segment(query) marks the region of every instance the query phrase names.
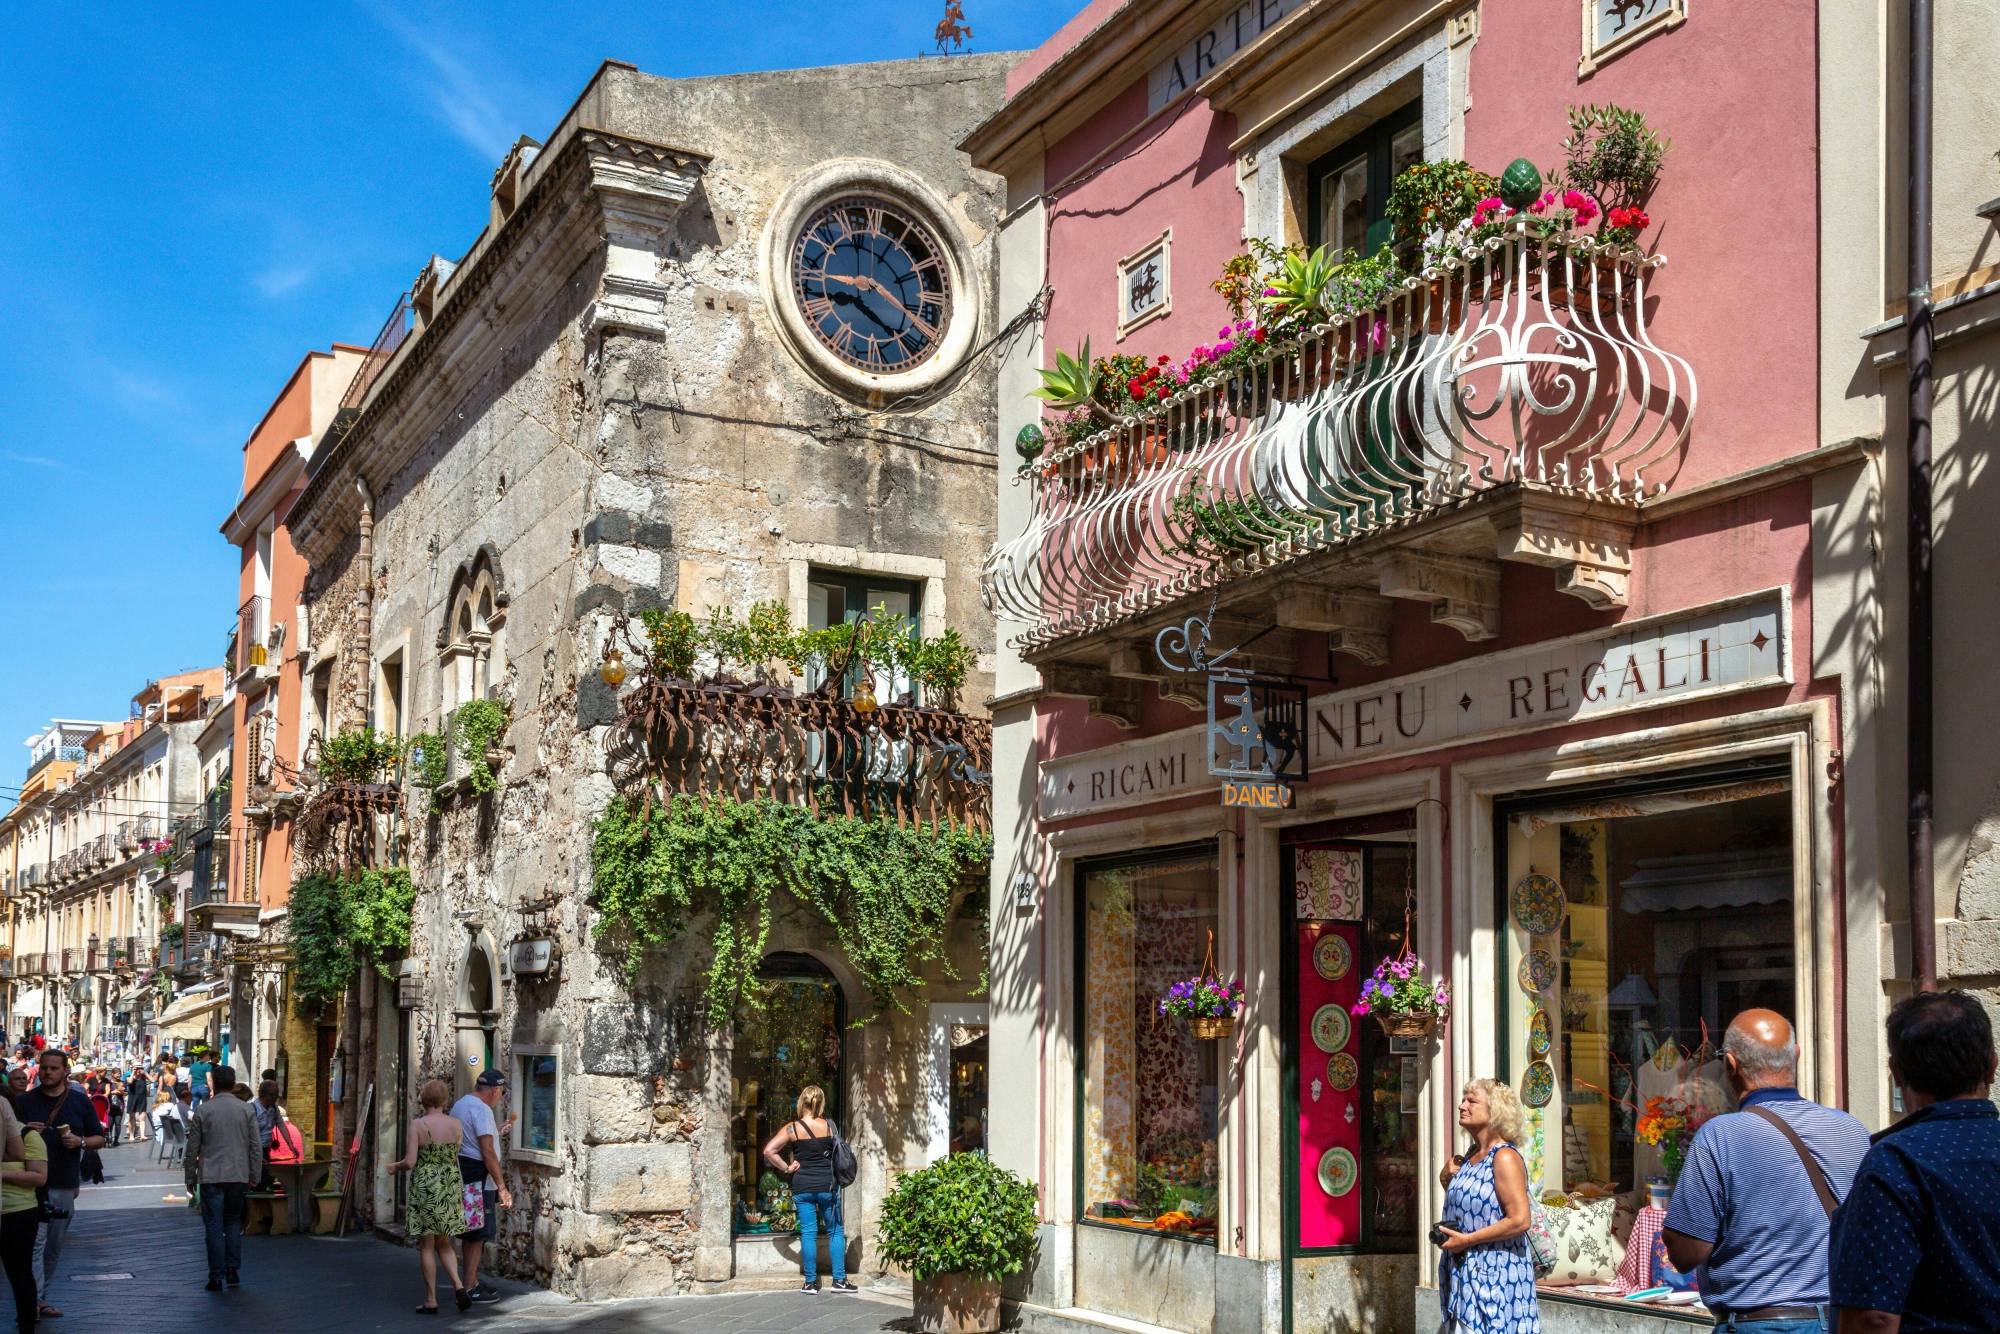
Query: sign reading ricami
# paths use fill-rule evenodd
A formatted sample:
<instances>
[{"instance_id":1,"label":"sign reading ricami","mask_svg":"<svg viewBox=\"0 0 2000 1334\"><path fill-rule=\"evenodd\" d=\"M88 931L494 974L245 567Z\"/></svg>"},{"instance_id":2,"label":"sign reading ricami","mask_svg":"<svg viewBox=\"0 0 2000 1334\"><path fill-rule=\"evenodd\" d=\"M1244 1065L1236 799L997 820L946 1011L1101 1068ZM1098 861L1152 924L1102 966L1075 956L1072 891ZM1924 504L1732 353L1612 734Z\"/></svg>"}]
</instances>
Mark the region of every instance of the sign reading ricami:
<instances>
[{"instance_id":1,"label":"sign reading ricami","mask_svg":"<svg viewBox=\"0 0 2000 1334\"><path fill-rule=\"evenodd\" d=\"M1788 682L1790 675L1785 599L1770 592L1618 628L1470 659L1447 668L1315 697L1305 705L1311 764L1315 771L1382 756ZM1049 820L1143 804L1211 789L1205 725L1154 738L1044 762L1040 770L1040 817Z\"/></svg>"}]
</instances>

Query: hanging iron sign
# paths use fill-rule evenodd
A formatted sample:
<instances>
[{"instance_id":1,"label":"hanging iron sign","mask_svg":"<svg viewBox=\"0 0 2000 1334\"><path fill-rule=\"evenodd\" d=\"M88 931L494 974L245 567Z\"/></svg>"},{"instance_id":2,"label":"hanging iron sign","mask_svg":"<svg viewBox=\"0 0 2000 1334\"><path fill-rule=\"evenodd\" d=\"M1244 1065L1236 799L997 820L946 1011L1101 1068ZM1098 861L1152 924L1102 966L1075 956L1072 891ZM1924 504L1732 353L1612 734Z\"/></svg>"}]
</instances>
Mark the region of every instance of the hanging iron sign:
<instances>
[{"instance_id":1,"label":"hanging iron sign","mask_svg":"<svg viewBox=\"0 0 2000 1334\"><path fill-rule=\"evenodd\" d=\"M1179 673L1207 673L1208 773L1226 780L1222 788L1223 805L1276 808L1291 806L1294 795L1288 783L1304 779L1307 768L1306 692L1304 686L1288 678L1261 676L1227 664L1237 649L1209 654L1209 622L1194 616L1181 625L1167 627L1156 636L1155 649L1162 664Z\"/></svg>"}]
</instances>

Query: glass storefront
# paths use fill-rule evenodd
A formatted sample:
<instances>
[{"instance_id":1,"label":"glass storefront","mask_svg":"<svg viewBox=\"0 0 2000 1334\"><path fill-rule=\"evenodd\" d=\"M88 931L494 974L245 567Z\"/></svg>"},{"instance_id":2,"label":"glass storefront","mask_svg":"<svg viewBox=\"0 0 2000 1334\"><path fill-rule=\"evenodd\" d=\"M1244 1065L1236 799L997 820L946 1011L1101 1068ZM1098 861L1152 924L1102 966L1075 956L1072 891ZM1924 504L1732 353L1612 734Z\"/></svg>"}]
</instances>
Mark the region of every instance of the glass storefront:
<instances>
[{"instance_id":1,"label":"glass storefront","mask_svg":"<svg viewBox=\"0 0 2000 1334\"><path fill-rule=\"evenodd\" d=\"M1175 1234L1213 1243L1217 1221L1219 1065L1218 1042L1197 1040L1184 1021L1161 1016L1157 1003L1171 985L1201 972L1218 928L1218 866L1212 846L1146 860L1086 865L1080 872L1081 1156L1079 1214L1095 1222Z\"/></svg>"},{"instance_id":2,"label":"glass storefront","mask_svg":"<svg viewBox=\"0 0 2000 1334\"><path fill-rule=\"evenodd\" d=\"M760 969L759 980L738 1005L734 1025L731 1140L734 1229L738 1234L794 1231L798 1220L785 1179L761 1159L765 1142L794 1117L799 1091L815 1084L827 1095L826 1116L839 1119L845 1012L839 986L826 967L807 955L780 954L768 957Z\"/></svg>"},{"instance_id":3,"label":"glass storefront","mask_svg":"<svg viewBox=\"0 0 2000 1334\"><path fill-rule=\"evenodd\" d=\"M1496 812L1503 858L1500 965L1506 1064L1529 1117L1522 1148L1541 1190L1587 1211L1571 1223L1605 1235L1582 1239L1591 1264L1559 1270L1554 1279L1595 1295L1612 1296L1636 1212L1670 1189L1682 1154L1702 1120L1735 1107L1720 1057L1721 1038L1734 1014L1759 1006L1798 1018L1791 796L1786 778L1748 773L1671 786L1662 781L1619 791L1503 802Z\"/></svg>"}]
</instances>

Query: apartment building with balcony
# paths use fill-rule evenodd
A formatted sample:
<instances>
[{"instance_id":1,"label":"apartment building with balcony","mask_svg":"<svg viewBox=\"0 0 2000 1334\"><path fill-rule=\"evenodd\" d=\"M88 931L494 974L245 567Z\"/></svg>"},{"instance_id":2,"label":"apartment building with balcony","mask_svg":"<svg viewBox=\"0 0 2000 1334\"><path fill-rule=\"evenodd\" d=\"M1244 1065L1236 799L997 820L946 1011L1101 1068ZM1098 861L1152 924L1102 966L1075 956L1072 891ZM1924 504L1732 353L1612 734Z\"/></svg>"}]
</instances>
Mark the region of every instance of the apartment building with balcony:
<instances>
[{"instance_id":1,"label":"apartment building with balcony","mask_svg":"<svg viewBox=\"0 0 2000 1334\"><path fill-rule=\"evenodd\" d=\"M1026 314L993 303L988 245L998 214L989 178L967 170L955 138L997 108L1008 57L981 56L677 81L607 63L544 143L523 138L492 178L487 227L457 261L433 257L391 319L288 519L293 542L309 561L307 682L324 681L325 737L352 740L362 725L416 743L398 764L362 772L321 752L294 839L295 870L410 877L416 899L406 957L370 960L348 1001L327 1007L352 1105L375 1087L374 1164L400 1150L401 1109L433 1074L465 1087L488 1066L508 1073L522 1118L503 1150L518 1206L503 1220L502 1264L576 1292L615 1296L768 1281L796 1272L794 1215L756 1155L805 1083L823 1084L863 1163L847 1224L857 1269L873 1268L872 1223L892 1173L981 1140L984 1123L980 916L983 864L943 881L957 906L923 927L925 988L877 1015L864 958L795 895L781 892L743 967L742 1009L716 1014L701 990L728 905L699 893L685 937L656 947L593 898L593 834L651 800L666 820L725 803L748 820L856 821L866 838L920 828L925 849L984 837L988 784L983 699L991 621L978 607L978 563L991 538L991 345ZM778 618L826 636L953 637L957 700L894 664L802 653L796 673L768 648ZM362 1212L386 1224L398 1208L387 1176L362 1166ZM724 650L655 651L650 615L666 640L696 632ZM754 606L761 640L734 640Z\"/></svg>"},{"instance_id":2,"label":"apartment building with balcony","mask_svg":"<svg viewBox=\"0 0 2000 1334\"><path fill-rule=\"evenodd\" d=\"M48 1005L39 965L46 938L35 906L50 887L54 876L56 823L51 812L56 794L67 784L86 755L86 743L109 723L59 718L24 743L31 753L20 796L0 820L0 839L12 846L14 895L7 901L7 945L11 956L20 956L11 981L0 989L7 1002L6 1021L10 1037L38 1030ZM37 923L32 933L27 929L30 921Z\"/></svg>"},{"instance_id":3,"label":"apartment building with balcony","mask_svg":"<svg viewBox=\"0 0 2000 1334\"><path fill-rule=\"evenodd\" d=\"M225 1018L246 1070L278 1069L289 1104L304 1109L320 1104L316 1073L317 1025L295 1005L284 964L285 922L291 885L293 821L300 807L302 758L324 729L325 706L301 672L312 647L303 593L308 567L293 545L286 516L309 475L314 448L328 435L367 350L335 343L328 351L310 351L297 364L243 444L241 493L221 525L222 536L239 550L238 608L228 663L235 692L226 727L224 765L234 777L221 805L231 838L226 874L196 880L187 925L212 942L231 941Z\"/></svg>"},{"instance_id":4,"label":"apartment building with balcony","mask_svg":"<svg viewBox=\"0 0 2000 1334\"><path fill-rule=\"evenodd\" d=\"M136 693L124 721L96 725L78 745L80 754L66 776L41 791L34 804L23 803L25 838L46 837L46 867L20 902L14 933L18 949L37 955L36 982L23 988L17 969L16 1024L38 1025L55 1040L74 1039L84 1051L138 1051L147 1039L141 1023L142 962L163 917L155 889L163 848L172 834L176 813L191 806L199 771L193 739L224 688L219 668L158 677ZM30 743L32 769L47 736Z\"/></svg>"},{"instance_id":5,"label":"apartment building with balcony","mask_svg":"<svg viewBox=\"0 0 2000 1334\"><path fill-rule=\"evenodd\" d=\"M1768 1004L1796 1020L1805 1090L1883 1125L1881 1017L1902 973L1874 944L1882 907L1850 851L1840 776L1846 713L1869 689L1867 662L1827 652L1846 612L1819 584L1835 542L1868 545L1863 501L1833 517L1879 440L1828 428L1816 293L1842 286L1809 213L1826 194L1813 11L1562 1L1410 5L1097 0L1011 73L1007 106L964 142L975 163L1007 177L1001 305L1044 292L1048 319L1001 367L999 439L1011 447L985 590L1002 623L995 720L992 1078L1031 1100L995 1127L994 1156L1039 1182L1047 1224L1024 1306L1085 1310L1181 1331L1427 1328L1438 1319L1429 1231L1458 1088L1474 1075L1508 1079L1530 1108L1526 1155L1536 1189L1602 1197L1561 1213L1585 1258L1541 1292L1548 1316L1632 1328L1668 1319L1627 1304L1591 1307L1662 1160L1634 1134L1633 1104L1671 1094L1706 1112L1726 1106L1714 1046L1735 1011ZM1448 1015L1409 1025L1353 1013L1373 969L1412 956L1451 990ZM1158 1010L1170 985L1199 975L1243 982L1248 1000L1222 1039ZM1587 182L1605 131L1648 153L1623 107L1669 141L1654 189ZM1748 197L1806 202L1797 227L1724 224ZM1082 359L1119 355L1095 380L1065 364Z\"/></svg>"}]
</instances>

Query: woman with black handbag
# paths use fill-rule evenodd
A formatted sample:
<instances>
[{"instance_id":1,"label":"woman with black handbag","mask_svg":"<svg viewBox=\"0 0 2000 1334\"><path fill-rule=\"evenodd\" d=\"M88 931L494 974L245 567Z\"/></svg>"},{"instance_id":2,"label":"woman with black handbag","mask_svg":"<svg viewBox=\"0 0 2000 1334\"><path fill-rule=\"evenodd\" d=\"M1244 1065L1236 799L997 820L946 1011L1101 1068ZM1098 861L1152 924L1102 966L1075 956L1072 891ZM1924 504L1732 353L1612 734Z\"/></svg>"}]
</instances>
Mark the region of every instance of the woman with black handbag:
<instances>
[{"instance_id":1,"label":"woman with black handbag","mask_svg":"<svg viewBox=\"0 0 2000 1334\"><path fill-rule=\"evenodd\" d=\"M796 1118L788 1123L763 1147L763 1158L773 1169L788 1177L798 1215L804 1292L818 1293L818 1235L823 1220L828 1234L833 1281L831 1290L840 1294L859 1290L846 1277L846 1243L839 1188L852 1179L852 1157L832 1120L824 1118L825 1094L821 1088L810 1085L801 1090L795 1106Z\"/></svg>"}]
</instances>

